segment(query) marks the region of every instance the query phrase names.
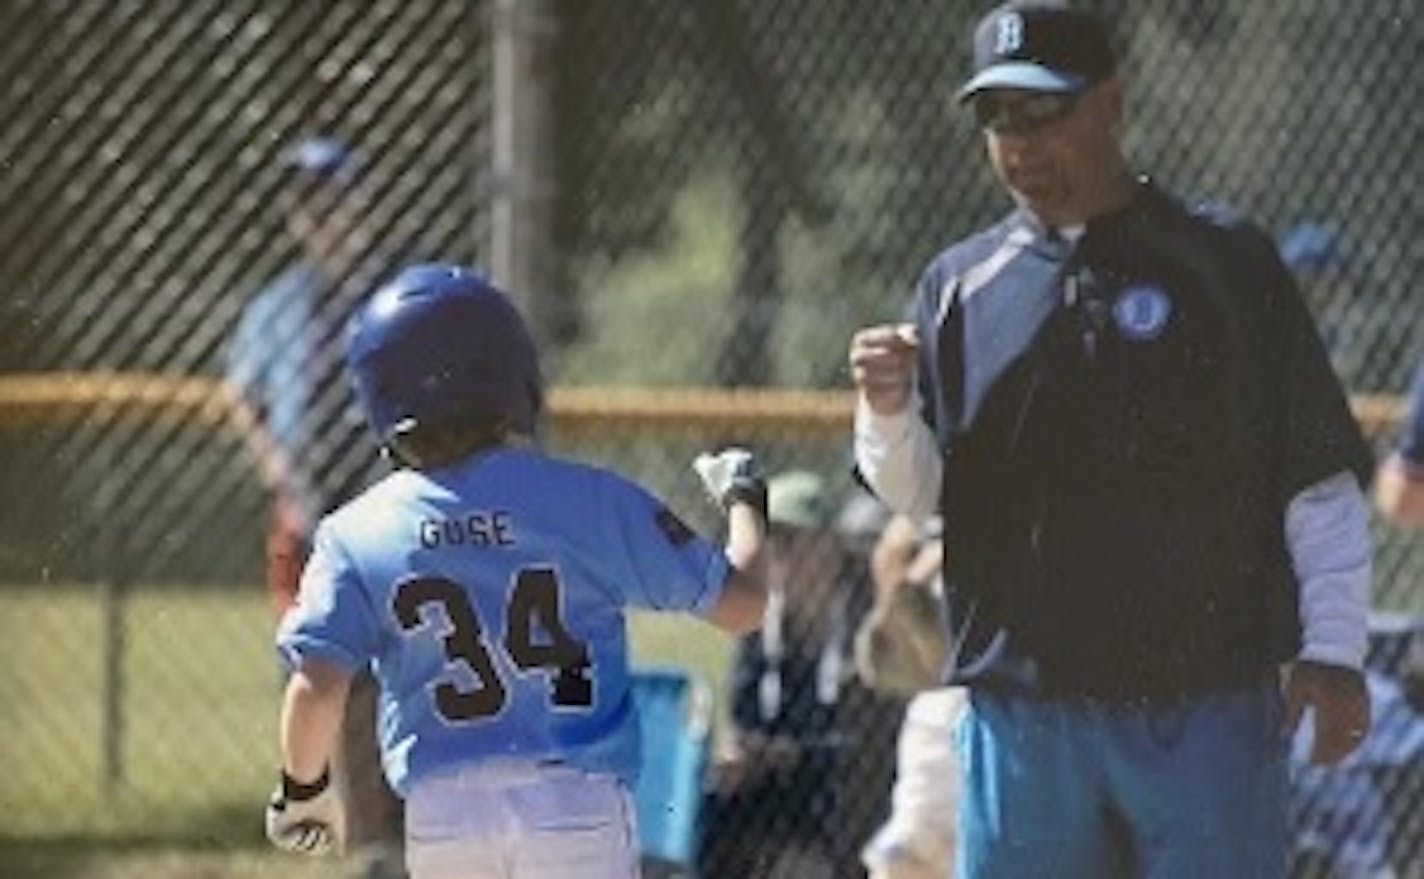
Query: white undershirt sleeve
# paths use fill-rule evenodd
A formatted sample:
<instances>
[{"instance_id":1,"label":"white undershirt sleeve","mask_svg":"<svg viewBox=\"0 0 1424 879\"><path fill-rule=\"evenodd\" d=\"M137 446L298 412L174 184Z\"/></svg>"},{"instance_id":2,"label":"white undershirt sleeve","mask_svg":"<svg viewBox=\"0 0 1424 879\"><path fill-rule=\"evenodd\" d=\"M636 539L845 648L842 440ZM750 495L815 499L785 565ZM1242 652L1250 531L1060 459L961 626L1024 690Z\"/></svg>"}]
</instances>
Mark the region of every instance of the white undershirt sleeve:
<instances>
[{"instance_id":1,"label":"white undershirt sleeve","mask_svg":"<svg viewBox=\"0 0 1424 879\"><path fill-rule=\"evenodd\" d=\"M860 473L876 495L895 511L922 521L937 513L941 486L942 462L934 433L919 416L920 400L916 391L904 411L891 415L875 414L861 398L857 402L854 427L854 454Z\"/></svg>"},{"instance_id":2,"label":"white undershirt sleeve","mask_svg":"<svg viewBox=\"0 0 1424 879\"><path fill-rule=\"evenodd\" d=\"M1303 490L1291 500L1286 510L1285 527L1289 552L1298 585L1303 644L1299 658L1356 669L1362 668L1368 640L1367 613L1372 573L1372 548L1365 497L1352 473L1342 471Z\"/></svg>"}]
</instances>

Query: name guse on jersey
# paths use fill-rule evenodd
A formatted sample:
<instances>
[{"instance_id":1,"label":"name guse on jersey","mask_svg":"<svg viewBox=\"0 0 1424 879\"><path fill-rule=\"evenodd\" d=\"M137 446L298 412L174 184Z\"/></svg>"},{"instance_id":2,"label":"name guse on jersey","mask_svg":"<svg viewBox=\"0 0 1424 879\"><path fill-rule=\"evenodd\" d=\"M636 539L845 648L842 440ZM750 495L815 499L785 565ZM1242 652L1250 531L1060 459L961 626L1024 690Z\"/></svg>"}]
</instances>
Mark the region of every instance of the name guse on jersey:
<instances>
[{"instance_id":1,"label":"name guse on jersey","mask_svg":"<svg viewBox=\"0 0 1424 879\"><path fill-rule=\"evenodd\" d=\"M418 525L418 533L421 546L427 549L437 549L443 546L468 546L477 548L514 546L516 542L511 514L504 510L470 511L449 517L422 517Z\"/></svg>"}]
</instances>

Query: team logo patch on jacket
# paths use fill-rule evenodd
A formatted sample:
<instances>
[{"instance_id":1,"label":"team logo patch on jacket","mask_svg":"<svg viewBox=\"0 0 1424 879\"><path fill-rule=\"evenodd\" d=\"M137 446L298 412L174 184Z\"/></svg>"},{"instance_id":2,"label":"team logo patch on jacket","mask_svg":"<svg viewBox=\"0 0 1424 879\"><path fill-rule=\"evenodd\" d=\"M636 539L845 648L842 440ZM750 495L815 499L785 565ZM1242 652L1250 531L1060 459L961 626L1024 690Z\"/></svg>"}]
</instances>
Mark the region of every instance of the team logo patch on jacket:
<instances>
[{"instance_id":1,"label":"team logo patch on jacket","mask_svg":"<svg viewBox=\"0 0 1424 879\"><path fill-rule=\"evenodd\" d=\"M1166 291L1157 286L1145 285L1133 285L1124 289L1116 299L1112 307L1112 313L1116 326L1123 337L1135 341L1148 341L1160 336L1169 322L1173 309L1171 300Z\"/></svg>"},{"instance_id":2,"label":"team logo patch on jacket","mask_svg":"<svg viewBox=\"0 0 1424 879\"><path fill-rule=\"evenodd\" d=\"M694 532L676 515L665 507L660 507L655 515L657 524L669 541L674 546L681 546L693 538Z\"/></svg>"}]
</instances>

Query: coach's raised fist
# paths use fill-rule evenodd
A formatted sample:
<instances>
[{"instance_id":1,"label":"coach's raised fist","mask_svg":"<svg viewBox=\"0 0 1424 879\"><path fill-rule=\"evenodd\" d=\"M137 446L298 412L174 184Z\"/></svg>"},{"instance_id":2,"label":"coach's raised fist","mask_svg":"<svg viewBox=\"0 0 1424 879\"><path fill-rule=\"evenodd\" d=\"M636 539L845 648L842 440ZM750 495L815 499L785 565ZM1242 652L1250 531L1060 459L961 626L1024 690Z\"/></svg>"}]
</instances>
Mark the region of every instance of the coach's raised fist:
<instances>
[{"instance_id":1,"label":"coach's raised fist","mask_svg":"<svg viewBox=\"0 0 1424 879\"><path fill-rule=\"evenodd\" d=\"M857 331L852 337L849 348L848 360L853 382L866 404L877 414L888 415L902 411L909 402L919 348L917 332L912 324L903 323L872 326Z\"/></svg>"}]
</instances>

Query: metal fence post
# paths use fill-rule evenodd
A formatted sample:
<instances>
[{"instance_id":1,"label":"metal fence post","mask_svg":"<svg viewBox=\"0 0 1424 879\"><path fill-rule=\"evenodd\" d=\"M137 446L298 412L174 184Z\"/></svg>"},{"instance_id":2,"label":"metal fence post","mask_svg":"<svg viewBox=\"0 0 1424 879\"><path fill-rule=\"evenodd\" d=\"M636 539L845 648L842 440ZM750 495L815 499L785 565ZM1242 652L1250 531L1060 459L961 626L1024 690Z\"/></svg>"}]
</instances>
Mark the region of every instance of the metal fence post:
<instances>
[{"instance_id":1,"label":"metal fence post","mask_svg":"<svg viewBox=\"0 0 1424 879\"><path fill-rule=\"evenodd\" d=\"M560 339L574 319L567 302L555 289L559 273L554 238L554 214L557 189L554 144L555 125L553 99L554 80L558 71L556 53L559 20L554 3L549 0L498 0L494 8L492 156L491 269L494 278L523 302L539 340Z\"/></svg>"},{"instance_id":2,"label":"metal fence post","mask_svg":"<svg viewBox=\"0 0 1424 879\"><path fill-rule=\"evenodd\" d=\"M105 468L102 473L97 508L100 514L100 576L101 702L100 740L101 780L106 795L115 792L124 780L123 758L126 720L124 710L126 679L124 664L126 635L125 628L125 609L128 578L119 505L120 479L116 446L111 436L102 457Z\"/></svg>"}]
</instances>

